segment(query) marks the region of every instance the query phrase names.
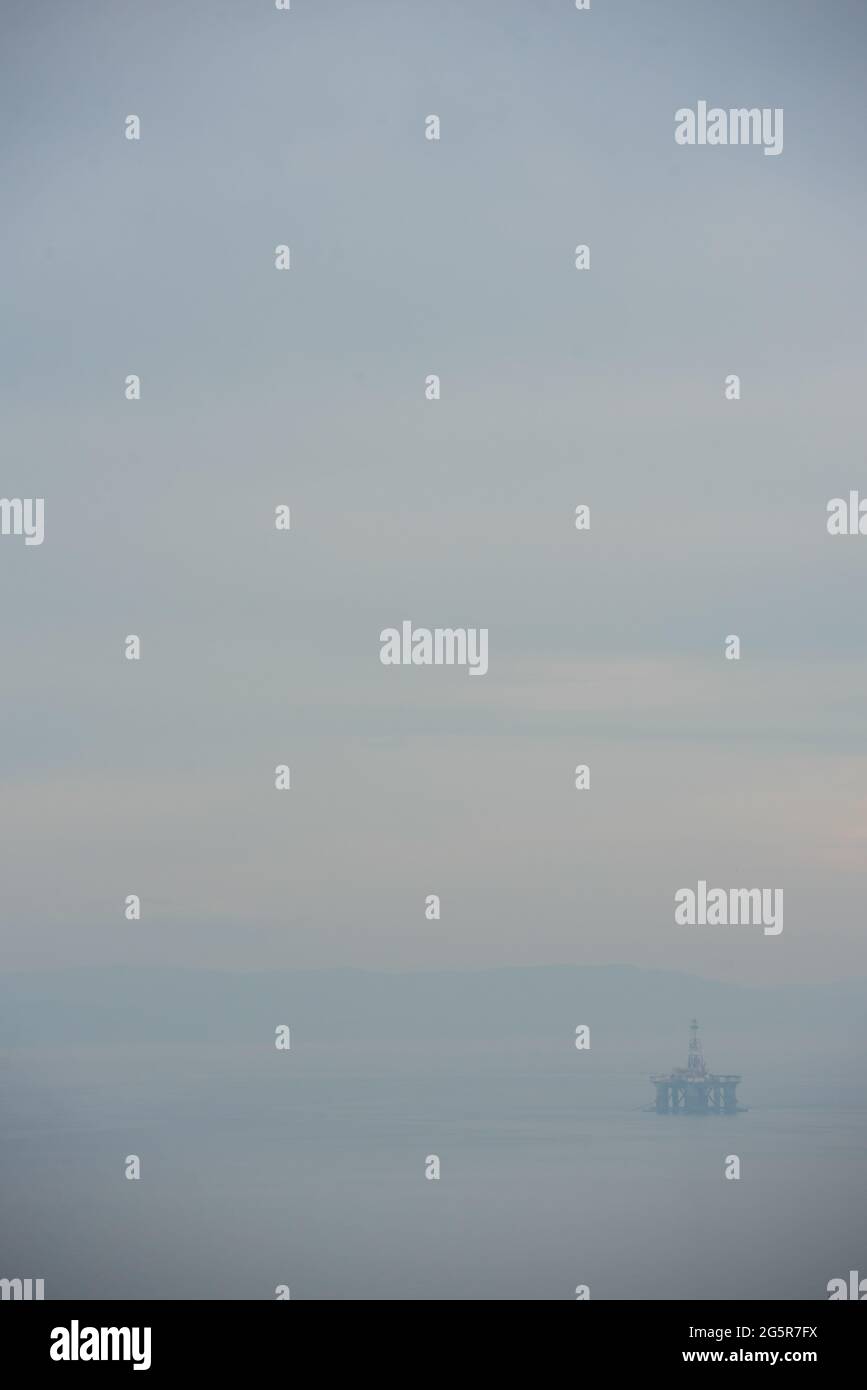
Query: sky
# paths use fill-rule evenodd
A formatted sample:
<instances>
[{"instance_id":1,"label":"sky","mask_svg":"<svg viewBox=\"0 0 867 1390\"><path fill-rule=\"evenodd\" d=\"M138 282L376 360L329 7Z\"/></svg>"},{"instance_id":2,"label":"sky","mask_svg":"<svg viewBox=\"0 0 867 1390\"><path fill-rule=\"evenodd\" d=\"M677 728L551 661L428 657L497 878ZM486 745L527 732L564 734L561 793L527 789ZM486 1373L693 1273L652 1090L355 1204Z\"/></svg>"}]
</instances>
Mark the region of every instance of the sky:
<instances>
[{"instance_id":1,"label":"sky","mask_svg":"<svg viewBox=\"0 0 867 1390\"><path fill-rule=\"evenodd\" d=\"M826 534L827 501L867 485L864 461L864 6L854 3L608 3L579 14L566 0L348 4L298 0L283 14L265 0L190 4L3 2L1 62L3 496L45 498L45 544L0 537L4 654L0 856L3 969L138 964L246 970L342 966L397 970L620 962L766 986L867 975L862 908L867 825L863 582L867 540ZM489 628L489 673L381 666L379 631L408 619L419 625ZM784 108L784 152L676 146L674 111L697 103ZM785 929L676 927L673 893L698 882L785 890ZM291 765L292 791L274 791L274 766ZM124 921L128 893L142 896L142 921ZM590 792L574 791L575 764L591 766ZM291 505L292 531L273 529L277 504ZM141 635L142 661L123 659L128 633ZM575 244L591 246L590 272L574 270ZM141 375L142 400L124 400L127 374ZM591 506L591 530L574 531L576 504ZM274 270L276 245L291 246L292 270ZM741 375L742 399L724 400L727 374ZM741 661L722 658L729 633L741 636ZM425 400L427 374L441 375L442 400ZM141 117L141 141L123 138L127 114ZM423 915L429 893L441 895L441 921ZM428 114L441 117L441 140L423 138Z\"/></svg>"}]
</instances>

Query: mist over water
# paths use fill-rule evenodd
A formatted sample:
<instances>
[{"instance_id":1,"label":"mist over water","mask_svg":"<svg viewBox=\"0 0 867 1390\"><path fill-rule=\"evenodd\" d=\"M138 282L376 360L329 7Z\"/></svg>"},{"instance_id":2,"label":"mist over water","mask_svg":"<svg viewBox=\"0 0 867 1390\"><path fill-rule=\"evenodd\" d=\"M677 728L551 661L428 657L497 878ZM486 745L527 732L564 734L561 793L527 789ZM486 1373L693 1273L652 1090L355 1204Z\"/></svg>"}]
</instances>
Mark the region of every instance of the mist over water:
<instances>
[{"instance_id":1,"label":"mist over water","mask_svg":"<svg viewBox=\"0 0 867 1390\"><path fill-rule=\"evenodd\" d=\"M644 1049L627 1029L615 1046L579 1054L566 1036L506 1034L494 1042L464 1037L458 1003L452 1028L430 978L423 983L432 1014L444 1014L441 1038L419 1036L381 1005L380 990L398 997L413 981L360 976L341 985L313 975L304 1007L324 1015L315 1036L294 1035L290 1052L242 1041L25 1046L4 1052L0 1160L5 1213L4 1266L45 1278L47 1298L273 1299L278 1283L305 1299L571 1299L582 1282L596 1299L825 1299L827 1280L863 1265L867 1224L862 1198L867 1126L858 1058L814 1056L791 1029L768 1036L765 1053L750 1039L751 1067L730 1041L712 1048L710 1065L743 1067L745 1113L719 1117L659 1116L644 1109L654 1099L647 1073L685 1063L686 1028L665 1028L680 1046L669 1056L655 1035ZM380 1037L328 1038L327 985L339 994L378 997ZM500 990L530 990L523 971L475 976L476 1009L482 1025ZM611 982L633 977L625 970L594 987L612 1033L617 1016ZM666 976L642 975L649 1000L672 987ZM436 1153L443 1167L438 1183L424 1179L425 1157ZM142 1157L141 1181L124 1179L126 1155ZM728 1154L741 1157L741 1180L723 1177ZM445 988L454 996L460 978L470 1001L474 979L455 976ZM123 1001L117 996L93 1025L100 1028Z\"/></svg>"}]
</instances>

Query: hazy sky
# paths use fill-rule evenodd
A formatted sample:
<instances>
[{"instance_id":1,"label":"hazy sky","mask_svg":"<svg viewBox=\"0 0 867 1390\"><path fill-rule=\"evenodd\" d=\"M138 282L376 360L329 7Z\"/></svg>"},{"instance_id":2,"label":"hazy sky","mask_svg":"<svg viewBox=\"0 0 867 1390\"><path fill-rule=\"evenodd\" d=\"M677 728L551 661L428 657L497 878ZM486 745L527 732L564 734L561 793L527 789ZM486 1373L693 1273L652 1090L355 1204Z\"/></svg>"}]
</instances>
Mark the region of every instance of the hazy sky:
<instances>
[{"instance_id":1,"label":"hazy sky","mask_svg":"<svg viewBox=\"0 0 867 1390\"><path fill-rule=\"evenodd\" d=\"M2 961L7 968L74 963L438 967L622 961L761 983L867 974L863 926L867 800L866 538L830 539L824 526L828 498L865 490L864 63L867 11L862 3L594 3L586 15L564 0L387 0L196 3L2 1L1 81L3 496L45 497L45 544L0 538L3 620ZM489 674L380 666L379 631L401 623L489 628ZM697 882L785 889L785 929L675 927L673 893ZM784 150L677 147L673 112L697 103L784 108ZM274 792L275 764L292 765L292 792ZM123 898L142 895L142 923L124 922ZM125 634L142 636L142 662L123 660ZM442 921L424 921L425 894L442 895ZM292 506L292 532L273 530L274 506ZM727 633L742 637L741 663L722 659ZM591 765L591 792L573 791L577 762ZM577 503L591 505L591 532L573 530ZM724 401L723 379L741 374L742 400ZM142 376L142 401L124 400L126 374ZM425 401L424 377L441 374L442 400ZM572 265L577 242L591 245L589 274ZM291 245L291 272L274 271L277 244ZM128 113L142 118L141 142L123 138ZM423 139L429 113L442 121L439 143Z\"/></svg>"}]
</instances>

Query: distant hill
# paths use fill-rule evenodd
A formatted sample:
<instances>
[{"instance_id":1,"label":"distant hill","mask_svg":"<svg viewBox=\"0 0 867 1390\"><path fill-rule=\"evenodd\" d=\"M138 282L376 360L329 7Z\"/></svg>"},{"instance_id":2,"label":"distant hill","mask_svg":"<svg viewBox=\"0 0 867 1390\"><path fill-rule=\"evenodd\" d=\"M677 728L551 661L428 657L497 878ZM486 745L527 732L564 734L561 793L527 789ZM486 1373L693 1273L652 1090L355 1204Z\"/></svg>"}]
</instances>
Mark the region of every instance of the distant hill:
<instances>
[{"instance_id":1,"label":"distant hill","mask_svg":"<svg viewBox=\"0 0 867 1390\"><path fill-rule=\"evenodd\" d=\"M708 1064L732 1071L754 1065L758 1056L773 1064L805 1057L847 1059L862 1069L867 1041L867 980L813 986L754 988L705 980L685 974L615 965L603 967L557 966L466 971L393 973L344 970L231 973L191 969L114 968L33 971L0 976L0 1047L203 1042L259 1045L278 1023L290 1023L294 1045L401 1043L407 1047L430 1042L476 1046L530 1042L559 1049L569 1045L577 1024L590 1024L593 1053L613 1059L639 1058L651 1070L685 1063L688 1019L699 1017Z\"/></svg>"}]
</instances>

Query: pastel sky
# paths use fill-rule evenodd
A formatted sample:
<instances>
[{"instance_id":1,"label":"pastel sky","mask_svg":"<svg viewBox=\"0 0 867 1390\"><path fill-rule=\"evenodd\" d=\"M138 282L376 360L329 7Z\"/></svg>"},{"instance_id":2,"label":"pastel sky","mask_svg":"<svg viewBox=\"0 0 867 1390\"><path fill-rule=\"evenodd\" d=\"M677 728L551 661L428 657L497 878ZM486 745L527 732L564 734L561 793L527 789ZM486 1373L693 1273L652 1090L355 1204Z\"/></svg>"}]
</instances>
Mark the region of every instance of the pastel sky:
<instances>
[{"instance_id":1,"label":"pastel sky","mask_svg":"<svg viewBox=\"0 0 867 1390\"><path fill-rule=\"evenodd\" d=\"M12 0L3 7L1 58L3 496L45 497L45 544L0 538L3 634L1 855L3 966L125 963L396 968L623 962L762 984L867 974L863 921L867 803L866 539L828 537L827 500L866 486L864 49L867 13L862 3L596 1L585 15L564 0L296 1L285 15L263 0L183 5L114 0L79 6ZM489 674L380 666L379 631L402 622L489 628ZM674 891L697 882L785 889L785 932L675 927ZM785 150L677 147L673 112L698 102L785 109ZM571 520L578 502L591 505L591 531L577 534ZM275 764L292 765L292 792L273 791ZM141 894L143 922L124 922L123 898ZM125 634L142 636L142 662L123 660ZM291 504L291 533L273 530L274 506ZM424 896L441 894L442 921L424 921ZM573 790L575 764L591 765L591 792ZM573 269L576 243L591 245L591 271ZM124 400L126 374L141 375L142 401ZM291 272L274 271L277 244L292 246ZM741 662L722 659L728 633L742 638ZM126 114L141 116L141 142L123 139ZM723 380L739 373L743 399L725 402ZM424 378L439 373L443 399L425 401ZM428 113L443 123L438 144L423 138Z\"/></svg>"}]
</instances>

